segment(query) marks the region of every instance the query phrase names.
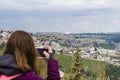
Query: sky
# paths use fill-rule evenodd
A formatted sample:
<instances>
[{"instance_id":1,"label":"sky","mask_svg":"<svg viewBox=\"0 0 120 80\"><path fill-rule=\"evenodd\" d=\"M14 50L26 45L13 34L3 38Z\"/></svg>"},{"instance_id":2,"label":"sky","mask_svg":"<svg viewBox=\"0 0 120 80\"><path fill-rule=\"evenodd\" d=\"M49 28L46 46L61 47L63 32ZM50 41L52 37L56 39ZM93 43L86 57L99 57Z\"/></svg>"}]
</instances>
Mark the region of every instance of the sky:
<instances>
[{"instance_id":1,"label":"sky","mask_svg":"<svg viewBox=\"0 0 120 80\"><path fill-rule=\"evenodd\" d=\"M65 32L80 33L84 33L91 32L89 33L100 32L119 32L120 30L120 0L0 0L0 30L23 30L31 32Z\"/></svg>"}]
</instances>

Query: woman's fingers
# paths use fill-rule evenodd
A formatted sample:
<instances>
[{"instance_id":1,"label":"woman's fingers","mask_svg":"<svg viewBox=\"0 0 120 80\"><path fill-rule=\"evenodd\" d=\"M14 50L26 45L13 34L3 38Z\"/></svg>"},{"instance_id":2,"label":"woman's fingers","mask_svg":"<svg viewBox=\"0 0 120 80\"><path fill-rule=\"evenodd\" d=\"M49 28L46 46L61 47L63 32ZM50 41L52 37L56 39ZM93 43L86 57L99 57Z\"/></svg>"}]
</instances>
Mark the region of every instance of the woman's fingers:
<instances>
[{"instance_id":1,"label":"woman's fingers","mask_svg":"<svg viewBox=\"0 0 120 80\"><path fill-rule=\"evenodd\" d=\"M46 59L49 60L50 54L49 56L49 52L48 54L45 50L43 53L44 54Z\"/></svg>"},{"instance_id":2,"label":"woman's fingers","mask_svg":"<svg viewBox=\"0 0 120 80\"><path fill-rule=\"evenodd\" d=\"M48 49L48 53L52 53L52 50L50 46L44 46L45 49Z\"/></svg>"}]
</instances>

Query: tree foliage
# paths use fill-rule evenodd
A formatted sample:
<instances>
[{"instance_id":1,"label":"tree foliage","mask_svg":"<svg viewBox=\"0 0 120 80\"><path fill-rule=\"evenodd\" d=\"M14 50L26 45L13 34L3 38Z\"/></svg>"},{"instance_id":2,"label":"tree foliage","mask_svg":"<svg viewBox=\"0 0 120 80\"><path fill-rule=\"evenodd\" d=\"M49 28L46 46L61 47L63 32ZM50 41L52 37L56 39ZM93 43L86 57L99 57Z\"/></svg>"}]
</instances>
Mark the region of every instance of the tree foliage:
<instances>
[{"instance_id":1,"label":"tree foliage","mask_svg":"<svg viewBox=\"0 0 120 80\"><path fill-rule=\"evenodd\" d=\"M120 79L120 66L113 65L109 64L106 68L106 73L110 78L110 80L118 80L119 77Z\"/></svg>"}]
</instances>

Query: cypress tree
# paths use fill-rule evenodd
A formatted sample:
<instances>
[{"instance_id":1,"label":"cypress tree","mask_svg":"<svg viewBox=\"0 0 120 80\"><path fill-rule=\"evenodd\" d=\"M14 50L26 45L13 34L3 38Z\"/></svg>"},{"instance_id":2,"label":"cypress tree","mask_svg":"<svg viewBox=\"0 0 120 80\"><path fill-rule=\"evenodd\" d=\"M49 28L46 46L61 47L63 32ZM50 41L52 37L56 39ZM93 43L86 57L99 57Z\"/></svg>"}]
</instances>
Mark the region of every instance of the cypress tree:
<instances>
[{"instance_id":1,"label":"cypress tree","mask_svg":"<svg viewBox=\"0 0 120 80\"><path fill-rule=\"evenodd\" d=\"M72 74L76 74L75 75L73 80L83 80L84 79L82 71L83 72L84 71L83 68L83 66L81 62L83 62L80 60L82 60L80 52L80 49L77 48L76 51L73 56L73 63Z\"/></svg>"}]
</instances>

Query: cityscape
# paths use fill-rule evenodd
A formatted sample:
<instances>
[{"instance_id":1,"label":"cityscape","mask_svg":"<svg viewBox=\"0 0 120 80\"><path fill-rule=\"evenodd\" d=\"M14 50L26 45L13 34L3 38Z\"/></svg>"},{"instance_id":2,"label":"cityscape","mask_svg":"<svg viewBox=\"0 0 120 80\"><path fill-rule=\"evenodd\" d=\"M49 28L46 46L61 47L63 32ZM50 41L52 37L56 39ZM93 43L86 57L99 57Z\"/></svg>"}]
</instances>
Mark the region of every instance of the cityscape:
<instances>
[{"instance_id":1,"label":"cityscape","mask_svg":"<svg viewBox=\"0 0 120 80\"><path fill-rule=\"evenodd\" d=\"M56 54L57 54L74 55L76 48L80 48L81 57L87 59L102 61L107 62L114 65L120 66L120 41L118 41L120 38L120 34L119 32L115 33L67 33L51 32L33 32L35 33L30 33L31 37L32 36L36 47L41 47L45 45L50 45L54 50ZM0 46L1 46L6 43L7 40L13 31L7 31L1 30L0 33ZM117 37L117 42L116 40Z\"/></svg>"}]
</instances>

